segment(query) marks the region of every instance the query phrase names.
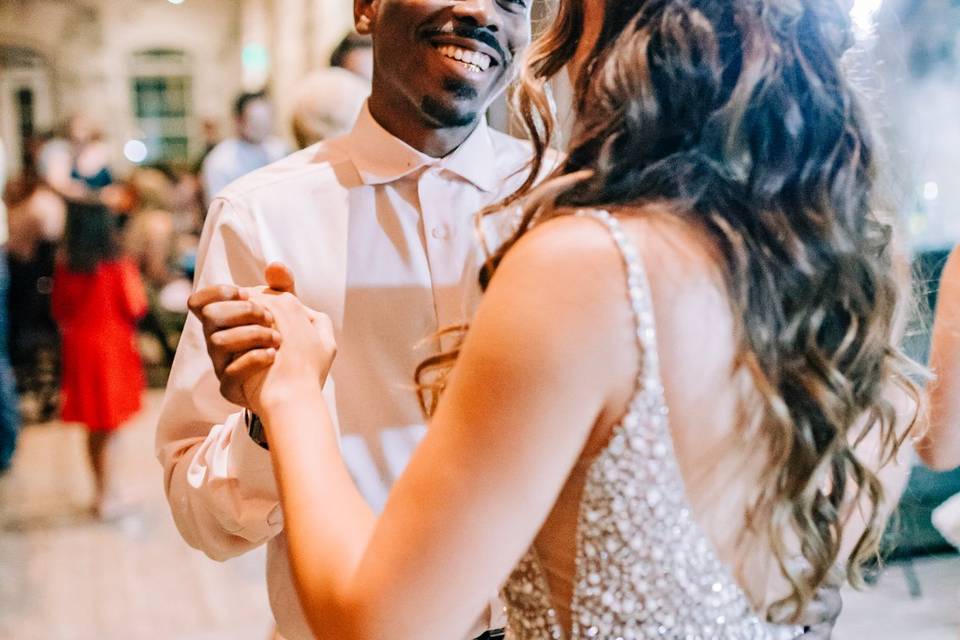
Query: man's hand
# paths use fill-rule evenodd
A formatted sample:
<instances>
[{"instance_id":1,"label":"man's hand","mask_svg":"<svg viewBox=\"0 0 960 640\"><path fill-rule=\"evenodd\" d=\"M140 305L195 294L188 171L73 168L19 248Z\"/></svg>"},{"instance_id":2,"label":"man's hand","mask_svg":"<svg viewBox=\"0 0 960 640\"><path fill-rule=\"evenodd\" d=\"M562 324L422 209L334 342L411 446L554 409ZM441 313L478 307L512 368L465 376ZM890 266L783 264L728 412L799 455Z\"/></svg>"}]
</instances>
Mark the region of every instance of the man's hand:
<instances>
[{"instance_id":1,"label":"man's hand","mask_svg":"<svg viewBox=\"0 0 960 640\"><path fill-rule=\"evenodd\" d=\"M268 310L250 299L250 291L233 285L215 285L197 291L189 297L188 307L201 322L208 352L218 379L222 396L234 404L249 408L249 403L239 382L272 363L281 341L280 333L274 328L274 318ZM295 293L294 276L287 267L279 263L271 263L264 272L268 289L280 293Z\"/></svg>"}]
</instances>

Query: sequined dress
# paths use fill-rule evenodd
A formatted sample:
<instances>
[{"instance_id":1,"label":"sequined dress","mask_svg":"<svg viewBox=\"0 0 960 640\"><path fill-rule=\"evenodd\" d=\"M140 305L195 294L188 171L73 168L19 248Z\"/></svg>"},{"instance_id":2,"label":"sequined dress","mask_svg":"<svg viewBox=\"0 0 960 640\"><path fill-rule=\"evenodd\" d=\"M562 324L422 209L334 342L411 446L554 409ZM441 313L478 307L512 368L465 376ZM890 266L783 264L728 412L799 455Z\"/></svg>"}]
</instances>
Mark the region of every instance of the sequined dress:
<instances>
[{"instance_id":1,"label":"sequined dress","mask_svg":"<svg viewBox=\"0 0 960 640\"><path fill-rule=\"evenodd\" d=\"M674 453L656 347L656 335L649 286L639 255L614 216L600 210L580 213L597 219L609 229L626 265L629 296L634 312L642 362L636 391L629 410L587 472L578 515L575 568L569 632L562 628L535 545L529 550L507 580L500 594L507 607L508 640L584 639L625 640L651 638L694 640L777 640L799 636L800 628L774 626L761 619L716 553L714 546L694 519Z\"/></svg>"}]
</instances>

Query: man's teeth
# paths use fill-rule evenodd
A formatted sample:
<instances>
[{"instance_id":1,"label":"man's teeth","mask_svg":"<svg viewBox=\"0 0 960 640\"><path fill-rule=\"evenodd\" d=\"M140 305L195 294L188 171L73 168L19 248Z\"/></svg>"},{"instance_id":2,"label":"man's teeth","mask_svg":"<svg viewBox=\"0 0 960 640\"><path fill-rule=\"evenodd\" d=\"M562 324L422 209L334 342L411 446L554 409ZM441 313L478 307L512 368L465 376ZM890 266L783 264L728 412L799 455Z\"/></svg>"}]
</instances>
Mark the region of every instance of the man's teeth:
<instances>
[{"instance_id":1,"label":"man's teeth","mask_svg":"<svg viewBox=\"0 0 960 640\"><path fill-rule=\"evenodd\" d=\"M490 56L484 53L477 51L473 51L450 45L438 46L438 51L444 56L460 62L469 68L476 71L485 71L492 65L492 60Z\"/></svg>"}]
</instances>

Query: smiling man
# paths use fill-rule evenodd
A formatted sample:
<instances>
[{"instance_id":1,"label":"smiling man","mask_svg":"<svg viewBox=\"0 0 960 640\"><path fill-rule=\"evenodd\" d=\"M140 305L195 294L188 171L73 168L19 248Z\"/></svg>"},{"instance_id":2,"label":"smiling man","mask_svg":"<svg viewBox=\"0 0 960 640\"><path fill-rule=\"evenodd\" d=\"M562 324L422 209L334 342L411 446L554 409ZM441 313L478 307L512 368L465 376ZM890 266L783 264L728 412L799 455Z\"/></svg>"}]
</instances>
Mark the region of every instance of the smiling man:
<instances>
[{"instance_id":1,"label":"smiling man","mask_svg":"<svg viewBox=\"0 0 960 640\"><path fill-rule=\"evenodd\" d=\"M239 390L219 387L216 374L231 365L231 354L274 343L273 331L255 326L261 313L239 297L234 286L263 284L265 267L274 260L286 263L297 276L297 293L306 304L328 314L336 325L339 354L326 390L338 416L345 460L369 502L379 509L425 428L411 382L416 365L436 351L438 345L424 339L443 327L465 323L479 298L478 270L483 257L475 241L473 214L513 191L523 179L530 146L488 128L483 113L515 74L515 62L530 40L529 7L525 0L356 0L356 29L374 37L374 75L370 99L350 134L314 146L233 182L213 201L202 238L192 305L199 315L188 319L172 370L157 435L157 452L165 471L165 485L174 519L185 541L217 560L233 557L266 543L271 603L282 635L291 640L311 638L296 598L287 561L282 516L269 456ZM212 366L205 340L216 333L214 359Z\"/></svg>"}]
</instances>

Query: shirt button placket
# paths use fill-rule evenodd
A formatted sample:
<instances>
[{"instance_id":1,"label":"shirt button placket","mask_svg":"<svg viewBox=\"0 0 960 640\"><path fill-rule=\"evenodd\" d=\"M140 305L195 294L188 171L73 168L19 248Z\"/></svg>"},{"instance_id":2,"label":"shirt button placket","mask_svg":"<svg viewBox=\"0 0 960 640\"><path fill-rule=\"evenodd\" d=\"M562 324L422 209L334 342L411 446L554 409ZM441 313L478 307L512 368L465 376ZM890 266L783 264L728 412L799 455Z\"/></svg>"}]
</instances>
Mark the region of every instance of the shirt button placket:
<instances>
[{"instance_id":1,"label":"shirt button placket","mask_svg":"<svg viewBox=\"0 0 960 640\"><path fill-rule=\"evenodd\" d=\"M423 172L420 178L418 188L420 199L421 216L424 232L424 246L429 271L438 328L443 326L442 295L440 284L445 277L442 271L444 243L442 241L443 228L438 209L442 206L442 178L438 167L432 167Z\"/></svg>"}]
</instances>

